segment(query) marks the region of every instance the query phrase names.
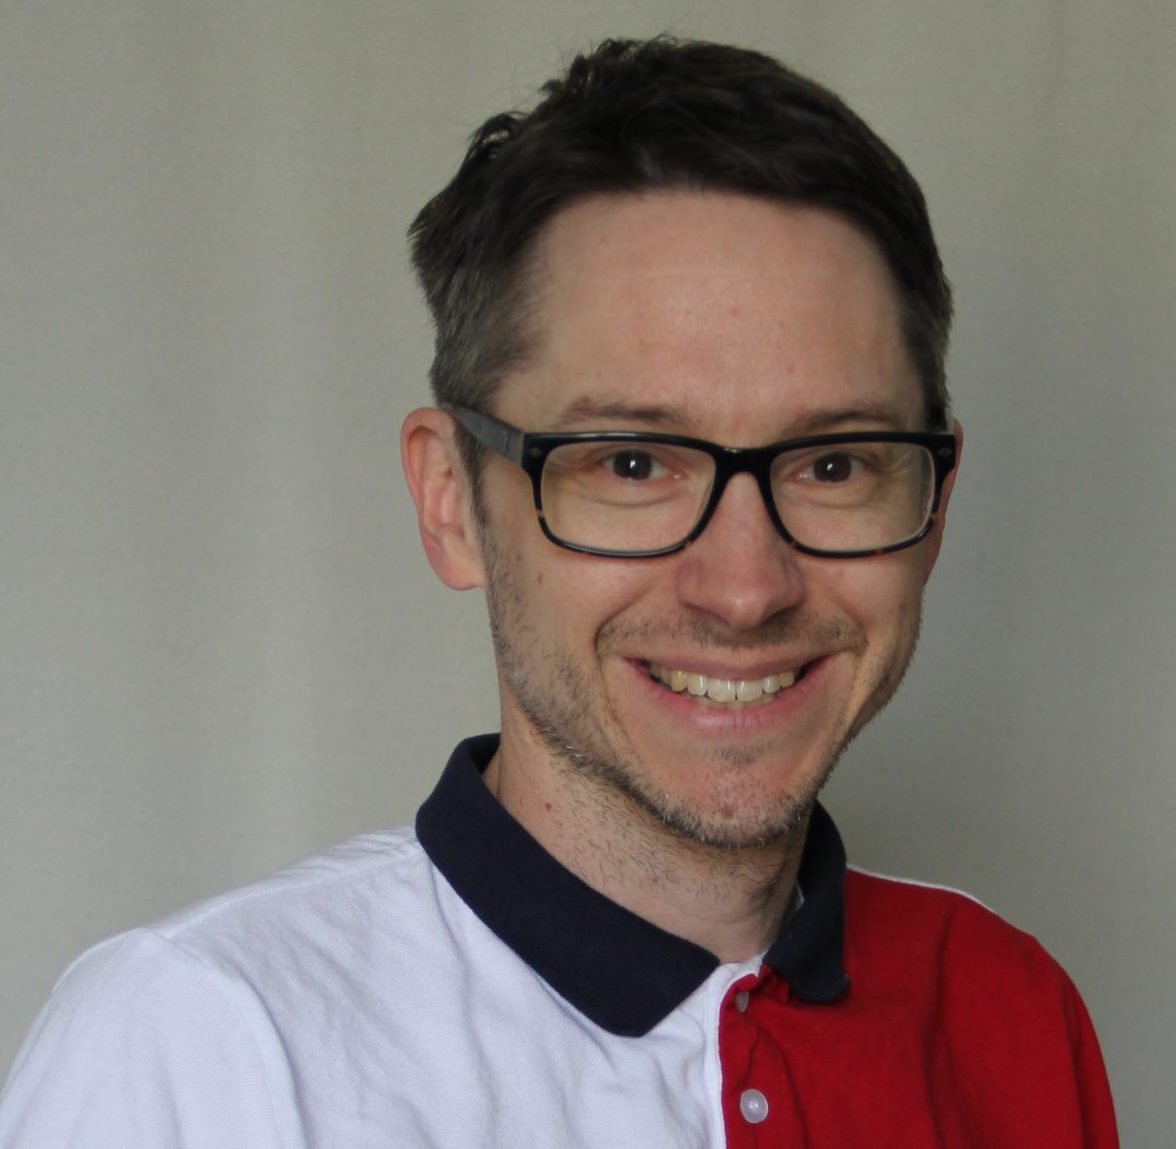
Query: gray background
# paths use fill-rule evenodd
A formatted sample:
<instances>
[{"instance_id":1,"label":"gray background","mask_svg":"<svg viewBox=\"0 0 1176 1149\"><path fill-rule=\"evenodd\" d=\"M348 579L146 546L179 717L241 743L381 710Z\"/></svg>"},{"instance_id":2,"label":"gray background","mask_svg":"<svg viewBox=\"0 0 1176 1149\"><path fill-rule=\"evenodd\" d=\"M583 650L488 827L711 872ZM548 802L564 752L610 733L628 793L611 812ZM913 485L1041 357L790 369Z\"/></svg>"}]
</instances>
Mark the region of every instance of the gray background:
<instances>
[{"instance_id":1,"label":"gray background","mask_svg":"<svg viewBox=\"0 0 1176 1149\"><path fill-rule=\"evenodd\" d=\"M959 302L951 381L968 439L946 549L930 595L924 643L903 695L843 763L828 797L859 865L964 886L1046 942L1080 984L1102 1037L1128 1146L1170 1144L1176 1039L1173 741L1176 430L1176 10L1169 2L871 3L446 0L398 2L33 0L0 4L0 771L0 1072L64 963L83 946L353 833L409 819L458 736L495 725L492 666L480 600L440 589L420 555L395 447L402 414L423 400L431 337L407 267L403 233L416 208L451 174L470 130L488 113L521 100L572 51L606 35L670 31L738 41L774 52L838 88L910 162L927 190Z\"/></svg>"}]
</instances>

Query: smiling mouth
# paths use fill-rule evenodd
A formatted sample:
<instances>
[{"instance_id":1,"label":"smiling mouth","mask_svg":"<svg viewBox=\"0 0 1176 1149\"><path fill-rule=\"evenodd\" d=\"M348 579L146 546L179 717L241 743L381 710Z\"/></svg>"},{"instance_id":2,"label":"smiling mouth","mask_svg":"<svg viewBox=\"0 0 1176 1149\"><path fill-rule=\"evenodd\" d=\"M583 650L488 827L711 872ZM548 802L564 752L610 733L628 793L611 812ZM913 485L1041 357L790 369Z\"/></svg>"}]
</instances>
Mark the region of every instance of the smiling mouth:
<instances>
[{"instance_id":1,"label":"smiling mouth","mask_svg":"<svg viewBox=\"0 0 1176 1149\"><path fill-rule=\"evenodd\" d=\"M806 668L785 671L757 679L741 680L711 677L701 674L667 667L649 662L646 667L650 677L675 693L684 693L692 697L723 704L770 702L774 696L794 685L804 674Z\"/></svg>"}]
</instances>

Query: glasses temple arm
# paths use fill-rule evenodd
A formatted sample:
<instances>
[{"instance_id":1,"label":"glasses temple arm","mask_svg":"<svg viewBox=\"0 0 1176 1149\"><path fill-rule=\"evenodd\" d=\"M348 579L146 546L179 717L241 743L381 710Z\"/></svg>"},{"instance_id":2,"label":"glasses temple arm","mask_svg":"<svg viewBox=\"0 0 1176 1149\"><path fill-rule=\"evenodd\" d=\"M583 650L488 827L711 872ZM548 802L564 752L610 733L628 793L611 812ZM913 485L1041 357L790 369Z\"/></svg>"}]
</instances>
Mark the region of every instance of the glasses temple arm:
<instances>
[{"instance_id":1,"label":"glasses temple arm","mask_svg":"<svg viewBox=\"0 0 1176 1149\"><path fill-rule=\"evenodd\" d=\"M517 464L522 464L525 433L518 429L493 417L469 408L448 406L444 407L464 429L471 434L480 445L501 455Z\"/></svg>"}]
</instances>

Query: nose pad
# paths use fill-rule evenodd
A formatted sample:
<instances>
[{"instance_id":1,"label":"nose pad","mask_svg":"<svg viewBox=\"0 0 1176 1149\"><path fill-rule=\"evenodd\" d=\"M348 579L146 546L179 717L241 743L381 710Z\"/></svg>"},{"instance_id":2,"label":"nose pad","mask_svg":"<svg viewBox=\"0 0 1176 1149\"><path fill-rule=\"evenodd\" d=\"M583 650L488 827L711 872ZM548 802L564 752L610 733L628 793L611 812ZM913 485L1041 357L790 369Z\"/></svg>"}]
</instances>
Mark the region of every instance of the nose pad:
<instances>
[{"instance_id":1,"label":"nose pad","mask_svg":"<svg viewBox=\"0 0 1176 1149\"><path fill-rule=\"evenodd\" d=\"M804 582L796 551L782 535L766 505L764 495L756 479L748 473L732 476L705 530L683 554L678 574L678 594L684 605L706 612L737 631L753 628L780 611L795 607L803 598Z\"/></svg>"}]
</instances>

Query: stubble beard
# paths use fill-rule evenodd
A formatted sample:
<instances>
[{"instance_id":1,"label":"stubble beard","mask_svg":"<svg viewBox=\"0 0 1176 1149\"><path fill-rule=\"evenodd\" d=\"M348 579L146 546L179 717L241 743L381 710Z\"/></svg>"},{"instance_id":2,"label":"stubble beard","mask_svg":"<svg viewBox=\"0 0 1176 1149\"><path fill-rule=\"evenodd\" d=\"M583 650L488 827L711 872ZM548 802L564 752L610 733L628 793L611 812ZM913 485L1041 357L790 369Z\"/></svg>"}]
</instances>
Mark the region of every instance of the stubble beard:
<instances>
[{"instance_id":1,"label":"stubble beard","mask_svg":"<svg viewBox=\"0 0 1176 1149\"><path fill-rule=\"evenodd\" d=\"M692 805L653 785L615 723L612 742L592 715L608 715L608 705L588 666L546 643L546 637L528 623L518 574L485 529L482 548L487 576L487 597L492 637L500 677L535 734L573 782L587 782L599 801L614 809L618 800L648 824L661 829L680 842L726 852L766 848L793 840L807 825L812 806L843 753L860 731L893 697L911 660L918 632L918 615L908 642L874 672L867 703L853 721L847 717L833 729L818 757L821 766L788 790L771 796L735 794L739 815L729 817ZM758 647L777 649L790 643L807 648L851 642L863 650L867 639L858 627L848 623L805 620L789 612L767 620L764 625L733 640L697 619L682 624L697 645L745 650ZM641 638L667 633L665 625L612 622L600 631L598 647L608 640ZM760 752L753 748L732 747L717 752L716 761L735 780Z\"/></svg>"}]
</instances>

